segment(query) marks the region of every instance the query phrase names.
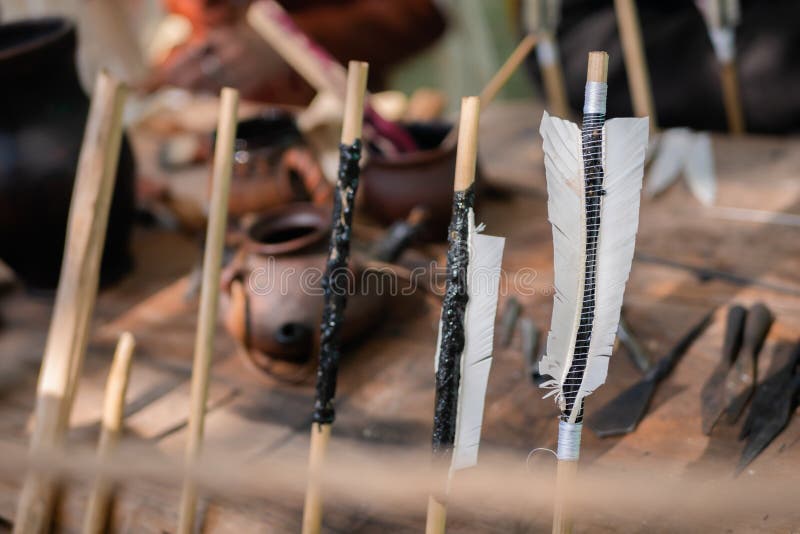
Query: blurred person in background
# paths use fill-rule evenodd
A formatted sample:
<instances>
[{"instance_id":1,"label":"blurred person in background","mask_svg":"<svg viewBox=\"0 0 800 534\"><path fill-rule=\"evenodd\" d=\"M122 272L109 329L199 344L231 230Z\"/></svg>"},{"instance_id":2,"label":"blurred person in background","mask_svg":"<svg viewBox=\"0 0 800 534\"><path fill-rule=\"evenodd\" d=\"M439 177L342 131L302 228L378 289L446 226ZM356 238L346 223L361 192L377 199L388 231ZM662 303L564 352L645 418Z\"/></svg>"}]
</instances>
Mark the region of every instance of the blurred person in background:
<instances>
[{"instance_id":1,"label":"blurred person in background","mask_svg":"<svg viewBox=\"0 0 800 534\"><path fill-rule=\"evenodd\" d=\"M698 130L728 131L723 104L719 64L713 50L705 22L695 0L636 0L659 127L688 126ZM747 132L774 134L800 132L800 27L797 22L800 11L798 0L775 0L768 2L753 0L740 0L741 18L736 30L736 59ZM609 86L607 109L610 117L633 115L613 0L563 0L557 35L571 109L579 110L583 103L587 53L592 50L606 50L609 54L608 80ZM539 69L535 64L535 54L531 54L532 72L537 81ZM525 1L516 0L517 9L526 9ZM524 21L524 15L518 12L518 21Z\"/></svg>"},{"instance_id":2,"label":"blurred person in background","mask_svg":"<svg viewBox=\"0 0 800 534\"><path fill-rule=\"evenodd\" d=\"M252 0L0 0L0 21L55 15L65 16L76 21L79 35L79 66L84 89L89 89L99 68L107 69L131 85L153 89L164 86L175 86L198 92L217 93L222 86L232 86L240 90L244 98L272 102L301 104L309 102L314 93L246 22L245 14ZM446 20L434 0L278 0L299 28L344 64L352 58L370 62L370 89L382 89L388 69L433 43L444 31Z\"/></svg>"},{"instance_id":3,"label":"blurred person in background","mask_svg":"<svg viewBox=\"0 0 800 534\"><path fill-rule=\"evenodd\" d=\"M314 93L249 26L243 18L250 0L165 0L168 9L187 18L192 24L192 36L185 44L173 50L158 68L154 81L161 84L214 92L224 85L236 86L246 98L282 103L306 103ZM281 0L280 4L285 8L299 28L344 65L350 58L370 62L370 86L372 90L383 89L387 69L426 47L443 33L445 25L443 16L431 0Z\"/></svg>"}]
</instances>

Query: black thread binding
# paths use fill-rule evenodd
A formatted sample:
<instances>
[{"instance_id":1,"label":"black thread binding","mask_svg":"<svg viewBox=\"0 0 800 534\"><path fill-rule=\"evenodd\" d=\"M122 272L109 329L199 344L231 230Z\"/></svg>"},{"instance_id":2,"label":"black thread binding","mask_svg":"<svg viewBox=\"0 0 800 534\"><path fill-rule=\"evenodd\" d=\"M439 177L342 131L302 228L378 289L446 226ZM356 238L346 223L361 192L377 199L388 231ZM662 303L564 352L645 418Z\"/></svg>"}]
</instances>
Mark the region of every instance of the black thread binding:
<instances>
[{"instance_id":1,"label":"black thread binding","mask_svg":"<svg viewBox=\"0 0 800 534\"><path fill-rule=\"evenodd\" d=\"M335 395L341 340L341 328L347 300L349 273L348 268L354 200L359 180L359 163L361 152L361 140L356 140L351 146L340 144L340 159L337 185L334 197L333 217L333 227L330 240L328 261L322 283L325 301L321 323L320 352L313 417L314 422L322 424L331 424L335 418L335 411L333 401Z\"/></svg>"},{"instance_id":2,"label":"black thread binding","mask_svg":"<svg viewBox=\"0 0 800 534\"><path fill-rule=\"evenodd\" d=\"M450 457L454 445L459 386L460 382L460 363L465 342L464 319L465 310L469 299L468 294L466 276L469 257L468 243L469 235L469 212L474 204L474 193L472 187L454 193L452 217L448 234L449 247L447 258L447 271L446 290L442 307L442 334L439 349L432 444L434 459L444 461Z\"/></svg>"},{"instance_id":3,"label":"black thread binding","mask_svg":"<svg viewBox=\"0 0 800 534\"><path fill-rule=\"evenodd\" d=\"M604 193L603 186L604 173L602 163L604 113L588 113L584 115L582 129L582 150L584 170L584 196L585 202L586 236L584 278L584 289L579 322L572 362L568 374L562 387L565 409L562 413L562 420L567 421L574 407L578 391L583 381L586 368L596 305L596 289L597 249L599 233L601 200ZM583 404L581 400L575 422L580 423L583 419Z\"/></svg>"}]
</instances>

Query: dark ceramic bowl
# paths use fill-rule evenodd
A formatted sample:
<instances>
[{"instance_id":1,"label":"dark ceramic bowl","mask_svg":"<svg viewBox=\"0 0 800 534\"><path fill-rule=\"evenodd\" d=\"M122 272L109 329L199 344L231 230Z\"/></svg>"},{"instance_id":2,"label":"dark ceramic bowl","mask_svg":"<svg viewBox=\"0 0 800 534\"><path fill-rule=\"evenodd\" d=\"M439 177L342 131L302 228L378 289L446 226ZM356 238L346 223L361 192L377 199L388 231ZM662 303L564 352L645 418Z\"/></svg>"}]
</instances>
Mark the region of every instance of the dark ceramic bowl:
<instances>
[{"instance_id":1,"label":"dark ceramic bowl","mask_svg":"<svg viewBox=\"0 0 800 534\"><path fill-rule=\"evenodd\" d=\"M59 277L68 215L78 159L90 102L79 85L75 61L76 33L74 25L66 20L57 18L43 18L0 25L0 258L8 264L30 289L48 291L56 287ZM134 165L131 150L123 137L101 268L101 283L111 283L130 269L129 239L134 212Z\"/></svg>"},{"instance_id":2,"label":"dark ceramic bowl","mask_svg":"<svg viewBox=\"0 0 800 534\"><path fill-rule=\"evenodd\" d=\"M229 211L232 216L239 216L249 213L256 213L289 203L310 201L315 204L324 205L330 201L332 188L326 180L312 151L306 145L291 113L280 109L272 109L260 116L242 121L237 125L232 182L229 197Z\"/></svg>"},{"instance_id":3,"label":"dark ceramic bowl","mask_svg":"<svg viewBox=\"0 0 800 534\"><path fill-rule=\"evenodd\" d=\"M444 150L439 145L451 128L450 124L439 122L435 123L414 123L407 125L407 129L419 146L421 150L389 157L372 153L363 171L361 207L371 216L380 222L387 225L397 220L406 218L414 207L420 206L428 210L430 216L425 229L420 236L423 240L446 241L447 229L451 216L456 155L456 146Z\"/></svg>"}]
</instances>

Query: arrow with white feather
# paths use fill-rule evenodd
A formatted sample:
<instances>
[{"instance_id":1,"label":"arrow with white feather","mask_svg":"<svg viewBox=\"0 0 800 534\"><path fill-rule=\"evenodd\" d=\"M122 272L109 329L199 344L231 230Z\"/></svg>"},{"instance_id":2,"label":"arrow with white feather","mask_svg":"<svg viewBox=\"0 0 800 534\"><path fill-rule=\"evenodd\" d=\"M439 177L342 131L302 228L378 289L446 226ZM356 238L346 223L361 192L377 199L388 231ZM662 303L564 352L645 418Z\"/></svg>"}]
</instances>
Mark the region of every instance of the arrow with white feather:
<instances>
[{"instance_id":1,"label":"arrow with white feather","mask_svg":"<svg viewBox=\"0 0 800 534\"><path fill-rule=\"evenodd\" d=\"M742 135L745 131L744 115L735 60L735 28L741 20L739 0L696 0L696 4L703 15L708 27L709 36L716 56L719 62L724 105L730 133L734 135Z\"/></svg>"},{"instance_id":2,"label":"arrow with white feather","mask_svg":"<svg viewBox=\"0 0 800 534\"><path fill-rule=\"evenodd\" d=\"M467 97L462 100L459 130L452 220L449 227L446 290L442 306L436 357L436 394L432 444L434 464L438 468L448 466L447 482L442 490L434 491L429 498L426 534L440 534L444 532L446 513L446 499L454 471L476 465L482 423L485 394L491 365L493 338L504 238L483 235L475 224L473 211L474 197L473 185L475 172L480 101L478 97Z\"/></svg>"},{"instance_id":3,"label":"arrow with white feather","mask_svg":"<svg viewBox=\"0 0 800 534\"><path fill-rule=\"evenodd\" d=\"M561 11L561 0L526 0L523 5L525 30L537 37L538 43L536 50L537 58L547 98L548 109L557 116L566 117L570 115L569 105L556 35Z\"/></svg>"},{"instance_id":4,"label":"arrow with white feather","mask_svg":"<svg viewBox=\"0 0 800 534\"><path fill-rule=\"evenodd\" d=\"M643 169L648 136L648 118L624 118L605 121L608 55L604 52L591 52L589 59L582 131L576 124L544 114L540 128L544 145L549 219L553 228L555 285L554 305L546 352L539 365L540 373L552 377L540 387L551 389L561 410L557 451L558 463L557 497L553 533L571 532L568 496L576 471L580 448L584 398L604 383L617 330L624 291L632 261L637 230Z\"/></svg>"}]
</instances>

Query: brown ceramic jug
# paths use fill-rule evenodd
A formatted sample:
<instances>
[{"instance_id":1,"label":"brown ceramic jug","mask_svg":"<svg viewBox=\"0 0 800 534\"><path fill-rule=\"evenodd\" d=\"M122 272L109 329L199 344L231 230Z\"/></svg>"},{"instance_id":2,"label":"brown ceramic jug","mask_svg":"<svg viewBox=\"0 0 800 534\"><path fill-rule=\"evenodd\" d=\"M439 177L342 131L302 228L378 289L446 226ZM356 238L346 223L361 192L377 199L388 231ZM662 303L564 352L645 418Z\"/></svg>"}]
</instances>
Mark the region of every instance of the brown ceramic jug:
<instances>
[{"instance_id":1,"label":"brown ceramic jug","mask_svg":"<svg viewBox=\"0 0 800 534\"><path fill-rule=\"evenodd\" d=\"M251 213L259 213L267 209L294 202L309 202L322 206L331 204L333 187L325 178L313 152L305 143L292 115L280 108L265 111L262 115L239 122L235 144L233 173L229 198L229 215L236 217Z\"/></svg>"},{"instance_id":2,"label":"brown ceramic jug","mask_svg":"<svg viewBox=\"0 0 800 534\"><path fill-rule=\"evenodd\" d=\"M227 329L237 341L247 361L258 370L274 378L292 381L305 380L315 366L315 348L324 300L321 283L326 264L331 226L330 211L307 203L296 203L275 208L263 214L243 232L241 247L234 259L226 268L222 278L222 311ZM367 276L364 265L351 255L351 272L348 301L343 330L343 342L351 341L380 318L388 291L381 291L380 272Z\"/></svg>"}]
</instances>

